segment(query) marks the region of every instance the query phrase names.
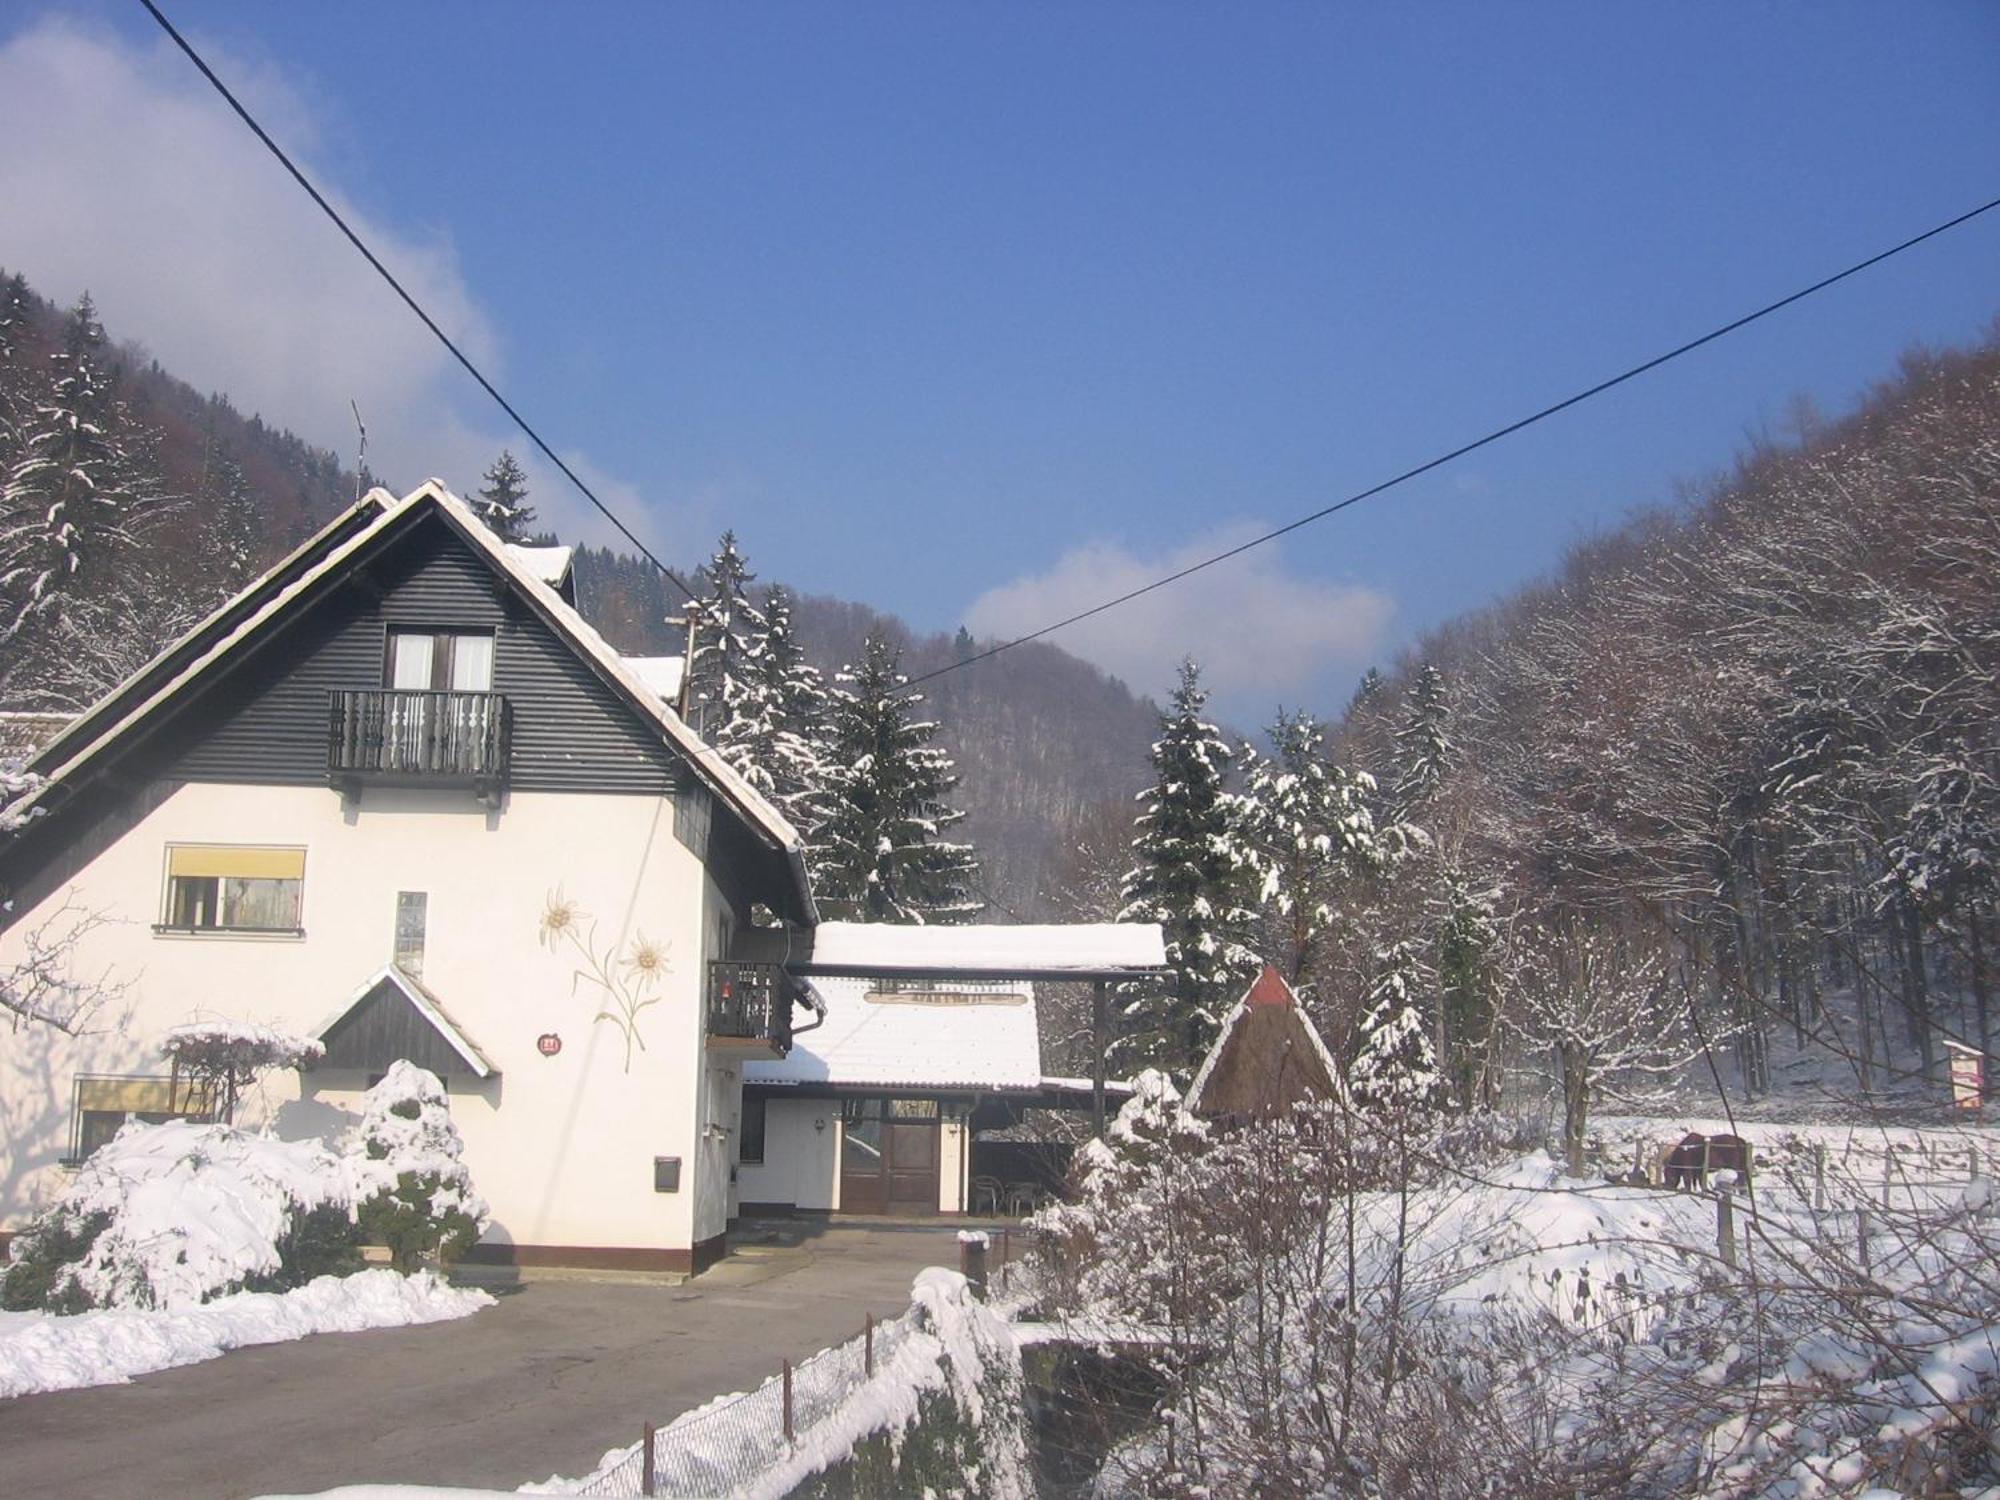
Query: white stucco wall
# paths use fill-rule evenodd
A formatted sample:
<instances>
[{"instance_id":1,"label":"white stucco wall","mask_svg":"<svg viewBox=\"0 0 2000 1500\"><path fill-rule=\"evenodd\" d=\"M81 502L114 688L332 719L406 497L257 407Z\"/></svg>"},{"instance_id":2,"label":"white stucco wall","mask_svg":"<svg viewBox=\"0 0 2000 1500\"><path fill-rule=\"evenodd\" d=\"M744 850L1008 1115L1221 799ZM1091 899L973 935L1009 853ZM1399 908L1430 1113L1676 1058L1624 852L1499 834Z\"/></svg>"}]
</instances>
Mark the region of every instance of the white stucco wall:
<instances>
[{"instance_id":1,"label":"white stucco wall","mask_svg":"<svg viewBox=\"0 0 2000 1500\"><path fill-rule=\"evenodd\" d=\"M738 1198L743 1203L786 1204L809 1210L837 1210L840 1128L840 1109L837 1100L772 1098L766 1108L764 1162L738 1165Z\"/></svg>"},{"instance_id":2,"label":"white stucco wall","mask_svg":"<svg viewBox=\"0 0 2000 1500\"><path fill-rule=\"evenodd\" d=\"M702 962L717 926L702 867L672 833L672 801L644 796L515 794L494 814L463 793L372 791L355 803L323 788L192 785L182 788L79 874L67 899L112 921L85 938L76 968L130 984L104 1033L71 1039L41 1027L11 1034L0 1048L0 1227L15 1228L65 1183L73 1079L80 1073L164 1073L156 1042L167 1027L196 1018L254 1019L299 1032L317 1029L391 955L397 891L422 890L429 895L424 981L501 1074L451 1095L476 1184L494 1208L490 1239L537 1245L684 1248L722 1230L737 1065L706 1066L702 1038ZM304 846L303 938L159 934L167 845L176 841ZM545 901L557 889L584 914L580 930L601 954L624 954L639 935L665 946L670 969L638 1025L643 1051L597 1015L604 994L576 976L583 963L567 942L538 940ZM363 1078L277 1074L242 1105L241 1122L273 1121L286 1136L338 1134L350 1121ZM0 935L0 962L18 957L28 936L66 897L55 896ZM681 1191L653 1192L654 1156L683 1158ZM562 1037L560 1055L541 1057L535 1042L546 1031Z\"/></svg>"},{"instance_id":3,"label":"white stucco wall","mask_svg":"<svg viewBox=\"0 0 2000 1500\"><path fill-rule=\"evenodd\" d=\"M940 1140L939 1211L943 1213L959 1213L965 1209L966 1167L965 1154L969 1134L963 1121L945 1120L940 1125Z\"/></svg>"}]
</instances>

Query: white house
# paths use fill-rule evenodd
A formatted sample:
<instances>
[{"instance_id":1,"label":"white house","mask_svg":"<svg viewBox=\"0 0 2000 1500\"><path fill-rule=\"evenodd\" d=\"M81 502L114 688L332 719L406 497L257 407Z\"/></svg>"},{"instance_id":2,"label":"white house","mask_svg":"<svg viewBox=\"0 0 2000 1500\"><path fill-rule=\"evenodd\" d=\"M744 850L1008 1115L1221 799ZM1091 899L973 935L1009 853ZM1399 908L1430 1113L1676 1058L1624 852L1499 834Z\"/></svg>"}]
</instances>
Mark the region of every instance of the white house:
<instances>
[{"instance_id":1,"label":"white house","mask_svg":"<svg viewBox=\"0 0 2000 1500\"><path fill-rule=\"evenodd\" d=\"M574 610L566 549L508 548L435 480L403 498L372 492L39 751L32 818L0 842L0 975L31 964L112 994L83 1035L29 1025L0 1043L0 1235L16 1228L62 1188L71 1166L127 1119L206 1110L160 1059L163 1033L197 1018L253 1021L323 1039L327 1055L313 1070L266 1077L237 1115L290 1136L340 1134L374 1076L405 1055L442 1075L493 1224L473 1255L502 1262L695 1270L719 1253L734 1200L745 1068L786 1058L797 1005L811 1023L814 973L829 982L827 1036L847 995L833 980L872 972L821 950L799 839L782 816L682 723L665 698L679 674L667 660L624 660ZM918 1005L878 1006L898 1028L930 1014ZM1158 932L1130 951L1157 964Z\"/></svg>"}]
</instances>

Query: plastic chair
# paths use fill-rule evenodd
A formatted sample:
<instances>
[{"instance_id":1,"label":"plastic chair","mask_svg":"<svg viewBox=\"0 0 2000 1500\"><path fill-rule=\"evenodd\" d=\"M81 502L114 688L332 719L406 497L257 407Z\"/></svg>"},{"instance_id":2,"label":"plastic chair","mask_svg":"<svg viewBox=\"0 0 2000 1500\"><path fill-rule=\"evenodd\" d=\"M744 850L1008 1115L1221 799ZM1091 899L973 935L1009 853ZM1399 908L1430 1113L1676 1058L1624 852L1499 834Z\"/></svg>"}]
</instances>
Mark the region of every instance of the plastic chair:
<instances>
[{"instance_id":1,"label":"plastic chair","mask_svg":"<svg viewBox=\"0 0 2000 1500\"><path fill-rule=\"evenodd\" d=\"M976 1175L971 1180L972 1209L975 1214L998 1214L1003 1198L1003 1188L999 1179L989 1175Z\"/></svg>"}]
</instances>

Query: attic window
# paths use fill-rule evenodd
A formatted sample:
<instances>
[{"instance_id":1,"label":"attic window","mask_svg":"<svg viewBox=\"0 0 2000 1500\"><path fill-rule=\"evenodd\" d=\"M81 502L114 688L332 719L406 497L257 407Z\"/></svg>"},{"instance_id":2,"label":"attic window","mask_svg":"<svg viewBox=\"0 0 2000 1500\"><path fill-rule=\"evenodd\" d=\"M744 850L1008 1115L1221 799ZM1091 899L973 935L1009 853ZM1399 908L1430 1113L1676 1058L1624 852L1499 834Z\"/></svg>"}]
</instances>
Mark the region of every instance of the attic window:
<instances>
[{"instance_id":1,"label":"attic window","mask_svg":"<svg viewBox=\"0 0 2000 1500\"><path fill-rule=\"evenodd\" d=\"M428 630L392 629L388 635L384 685L395 691L491 692L493 683L494 635L490 632L437 632Z\"/></svg>"}]
</instances>

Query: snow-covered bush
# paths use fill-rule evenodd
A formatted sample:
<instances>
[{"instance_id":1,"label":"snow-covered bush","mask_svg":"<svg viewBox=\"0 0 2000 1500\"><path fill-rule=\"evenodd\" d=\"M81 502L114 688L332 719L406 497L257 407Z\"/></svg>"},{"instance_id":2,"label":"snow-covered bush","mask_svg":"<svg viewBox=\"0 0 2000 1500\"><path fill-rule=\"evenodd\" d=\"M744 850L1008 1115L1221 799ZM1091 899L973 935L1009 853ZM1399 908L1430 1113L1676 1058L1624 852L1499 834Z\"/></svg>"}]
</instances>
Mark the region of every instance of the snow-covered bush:
<instances>
[{"instance_id":1,"label":"snow-covered bush","mask_svg":"<svg viewBox=\"0 0 2000 1500\"><path fill-rule=\"evenodd\" d=\"M177 1120L154 1126L129 1125L85 1162L63 1197L16 1238L0 1296L11 1311L37 1307L58 1312L117 1306L183 1309L236 1289L283 1290L355 1264L348 1182L340 1160L317 1142L284 1142L226 1127Z\"/></svg>"},{"instance_id":2,"label":"snow-covered bush","mask_svg":"<svg viewBox=\"0 0 2000 1500\"><path fill-rule=\"evenodd\" d=\"M473 1244L488 1221L487 1204L476 1193L462 1158L463 1142L450 1116L446 1091L436 1075L400 1059L368 1093L350 1165L358 1218L365 1237L389 1248L395 1269L411 1273L426 1257L448 1266Z\"/></svg>"}]
</instances>

